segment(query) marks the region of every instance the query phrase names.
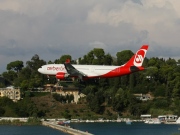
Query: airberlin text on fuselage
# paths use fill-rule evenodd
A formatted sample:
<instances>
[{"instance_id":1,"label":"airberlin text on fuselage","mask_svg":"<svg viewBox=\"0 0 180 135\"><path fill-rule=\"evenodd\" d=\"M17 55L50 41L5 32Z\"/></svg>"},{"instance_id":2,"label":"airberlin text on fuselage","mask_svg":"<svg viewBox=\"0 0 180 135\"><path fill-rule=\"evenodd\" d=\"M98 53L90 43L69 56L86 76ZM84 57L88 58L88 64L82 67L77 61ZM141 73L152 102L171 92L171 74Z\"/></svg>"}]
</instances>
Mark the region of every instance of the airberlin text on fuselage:
<instances>
[{"instance_id":1,"label":"airberlin text on fuselage","mask_svg":"<svg viewBox=\"0 0 180 135\"><path fill-rule=\"evenodd\" d=\"M53 67L47 67L48 72L49 70L54 71L63 71L65 68L63 66L59 67L57 67L51 66Z\"/></svg>"}]
</instances>

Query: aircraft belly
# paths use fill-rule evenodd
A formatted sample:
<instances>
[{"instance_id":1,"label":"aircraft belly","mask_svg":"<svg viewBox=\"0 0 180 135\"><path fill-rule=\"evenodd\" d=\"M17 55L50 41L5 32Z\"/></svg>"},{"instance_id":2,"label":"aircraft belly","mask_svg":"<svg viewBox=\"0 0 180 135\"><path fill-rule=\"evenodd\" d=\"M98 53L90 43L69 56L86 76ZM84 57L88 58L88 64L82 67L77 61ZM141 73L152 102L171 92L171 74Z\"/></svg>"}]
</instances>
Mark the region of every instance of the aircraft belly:
<instances>
[{"instance_id":1,"label":"aircraft belly","mask_svg":"<svg viewBox=\"0 0 180 135\"><path fill-rule=\"evenodd\" d=\"M56 75L58 73L54 71L52 72L53 71L49 72L48 71L48 75Z\"/></svg>"},{"instance_id":2,"label":"aircraft belly","mask_svg":"<svg viewBox=\"0 0 180 135\"><path fill-rule=\"evenodd\" d=\"M96 72L95 71L91 72L82 72L84 73L89 77L98 77L103 75L107 73L107 71L100 72Z\"/></svg>"},{"instance_id":3,"label":"aircraft belly","mask_svg":"<svg viewBox=\"0 0 180 135\"><path fill-rule=\"evenodd\" d=\"M99 76L97 73L93 72L84 72L82 73L86 74L88 77Z\"/></svg>"}]
</instances>

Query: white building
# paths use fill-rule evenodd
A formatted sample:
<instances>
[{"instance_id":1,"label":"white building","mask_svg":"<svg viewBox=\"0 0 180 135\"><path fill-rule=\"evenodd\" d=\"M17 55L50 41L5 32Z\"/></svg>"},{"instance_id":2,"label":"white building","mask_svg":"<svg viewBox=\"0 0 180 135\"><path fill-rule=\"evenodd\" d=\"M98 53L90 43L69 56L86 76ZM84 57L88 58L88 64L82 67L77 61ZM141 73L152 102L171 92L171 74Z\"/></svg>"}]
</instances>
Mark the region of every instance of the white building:
<instances>
[{"instance_id":1,"label":"white building","mask_svg":"<svg viewBox=\"0 0 180 135\"><path fill-rule=\"evenodd\" d=\"M151 114L142 114L140 117L142 120L151 119Z\"/></svg>"},{"instance_id":2,"label":"white building","mask_svg":"<svg viewBox=\"0 0 180 135\"><path fill-rule=\"evenodd\" d=\"M81 97L85 97L86 96L82 93L79 93L79 89L74 87L75 88L70 88L61 86L57 86L59 87L56 87L56 93L61 95L64 96L69 95L73 95L74 97L74 101L77 105L77 103Z\"/></svg>"},{"instance_id":3,"label":"white building","mask_svg":"<svg viewBox=\"0 0 180 135\"><path fill-rule=\"evenodd\" d=\"M15 89L15 88L11 86L12 87L0 88L0 97L4 97L5 96L9 98L15 102L21 99L20 89Z\"/></svg>"}]
</instances>

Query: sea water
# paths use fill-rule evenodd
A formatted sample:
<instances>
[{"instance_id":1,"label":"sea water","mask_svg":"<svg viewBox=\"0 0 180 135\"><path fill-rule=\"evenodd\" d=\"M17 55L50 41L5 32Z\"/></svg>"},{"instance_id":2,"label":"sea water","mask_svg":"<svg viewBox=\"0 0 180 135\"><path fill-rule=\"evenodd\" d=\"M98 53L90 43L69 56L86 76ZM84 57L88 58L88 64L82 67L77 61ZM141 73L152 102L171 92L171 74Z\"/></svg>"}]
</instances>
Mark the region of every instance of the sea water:
<instances>
[{"instance_id":1,"label":"sea water","mask_svg":"<svg viewBox=\"0 0 180 135\"><path fill-rule=\"evenodd\" d=\"M9 126L11 125L4 126L4 125L2 126L1 124L0 129L0 135L68 135L66 134L61 131L53 129L49 127L41 126Z\"/></svg>"},{"instance_id":2,"label":"sea water","mask_svg":"<svg viewBox=\"0 0 180 135\"><path fill-rule=\"evenodd\" d=\"M126 125L126 123L120 122L111 122L107 123L70 123L70 126L73 128L84 131L87 131L95 135L180 135L180 125L174 124L147 124L136 122L137 123L134 122L130 125ZM0 135L67 135L67 134L55 129L49 128L51 127L41 126L2 126L1 124L0 129Z\"/></svg>"},{"instance_id":3,"label":"sea water","mask_svg":"<svg viewBox=\"0 0 180 135\"><path fill-rule=\"evenodd\" d=\"M75 123L71 123L71 125L73 128L85 131L87 131L96 135L180 135L180 130L178 130L180 127L180 125L174 124L146 124L138 122L131 123L131 125L128 125L124 122L115 122L111 123Z\"/></svg>"}]
</instances>

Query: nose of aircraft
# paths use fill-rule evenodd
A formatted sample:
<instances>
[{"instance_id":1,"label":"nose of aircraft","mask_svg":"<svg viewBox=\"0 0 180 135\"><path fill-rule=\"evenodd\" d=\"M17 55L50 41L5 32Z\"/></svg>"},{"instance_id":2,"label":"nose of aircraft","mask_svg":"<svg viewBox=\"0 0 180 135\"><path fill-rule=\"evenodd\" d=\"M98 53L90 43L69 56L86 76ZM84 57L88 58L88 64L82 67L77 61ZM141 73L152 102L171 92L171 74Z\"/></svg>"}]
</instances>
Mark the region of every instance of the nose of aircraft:
<instances>
[{"instance_id":1,"label":"nose of aircraft","mask_svg":"<svg viewBox=\"0 0 180 135\"><path fill-rule=\"evenodd\" d=\"M42 73L42 68L40 68L39 67L38 72Z\"/></svg>"}]
</instances>

